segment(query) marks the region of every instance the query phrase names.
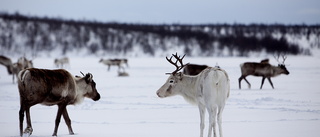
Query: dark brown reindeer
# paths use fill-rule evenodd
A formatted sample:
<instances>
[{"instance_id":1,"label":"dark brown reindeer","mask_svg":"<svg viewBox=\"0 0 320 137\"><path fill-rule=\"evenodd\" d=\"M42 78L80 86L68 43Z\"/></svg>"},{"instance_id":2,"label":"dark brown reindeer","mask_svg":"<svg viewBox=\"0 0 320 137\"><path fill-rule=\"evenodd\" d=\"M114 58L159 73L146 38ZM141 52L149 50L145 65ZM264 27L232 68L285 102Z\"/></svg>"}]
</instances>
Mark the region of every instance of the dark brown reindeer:
<instances>
[{"instance_id":1,"label":"dark brown reindeer","mask_svg":"<svg viewBox=\"0 0 320 137\"><path fill-rule=\"evenodd\" d=\"M18 76L18 85L20 96L20 109L19 113L20 131L20 135L31 135L33 131L31 123L30 114L30 107L37 104L41 104L49 106L54 105L58 105L58 110L55 122L55 126L54 131L52 136L57 136L58 128L60 121L62 115L69 130L69 134L74 134L71 125L71 121L68 114L66 106L68 105L81 103L84 97L90 98L95 101L100 100L100 95L96 89L96 84L93 80L93 75L89 73L85 75L82 73L83 77L78 76L74 77L67 71L62 69L54 70L40 69L32 68L21 70ZM24 114L26 112L27 126L23 134L23 126Z\"/></svg>"},{"instance_id":2,"label":"dark brown reindeer","mask_svg":"<svg viewBox=\"0 0 320 137\"><path fill-rule=\"evenodd\" d=\"M262 77L262 81L261 84L260 89L262 89L264 82L264 81L266 77L274 90L273 82L272 84L271 77L277 76L281 74L285 74L288 75L289 73L289 72L285 66L285 64L284 63L287 57L283 55L282 56L283 60L281 64L279 61L280 54L278 57L275 57L279 63L279 65L277 66L273 66L270 64L268 59L263 60L259 63L253 62L247 62L240 65L242 74L240 78L239 79L239 89L241 89L241 82L243 78L248 84L249 88L251 88L251 85L246 78L249 75L257 76Z\"/></svg>"},{"instance_id":3,"label":"dark brown reindeer","mask_svg":"<svg viewBox=\"0 0 320 137\"><path fill-rule=\"evenodd\" d=\"M202 71L208 67L207 65L203 65L191 64L187 64L183 69L183 74L190 75L196 75L200 73Z\"/></svg>"}]
</instances>

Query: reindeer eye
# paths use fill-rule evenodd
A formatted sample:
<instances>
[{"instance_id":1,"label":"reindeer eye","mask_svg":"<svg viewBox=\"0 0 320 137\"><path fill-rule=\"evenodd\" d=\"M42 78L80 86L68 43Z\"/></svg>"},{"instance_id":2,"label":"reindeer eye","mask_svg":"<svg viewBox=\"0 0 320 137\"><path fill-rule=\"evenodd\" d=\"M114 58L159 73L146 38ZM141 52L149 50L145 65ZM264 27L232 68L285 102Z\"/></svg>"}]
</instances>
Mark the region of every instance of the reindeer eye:
<instances>
[{"instance_id":1,"label":"reindeer eye","mask_svg":"<svg viewBox=\"0 0 320 137\"><path fill-rule=\"evenodd\" d=\"M171 80L170 79L169 83L173 83L175 81Z\"/></svg>"}]
</instances>

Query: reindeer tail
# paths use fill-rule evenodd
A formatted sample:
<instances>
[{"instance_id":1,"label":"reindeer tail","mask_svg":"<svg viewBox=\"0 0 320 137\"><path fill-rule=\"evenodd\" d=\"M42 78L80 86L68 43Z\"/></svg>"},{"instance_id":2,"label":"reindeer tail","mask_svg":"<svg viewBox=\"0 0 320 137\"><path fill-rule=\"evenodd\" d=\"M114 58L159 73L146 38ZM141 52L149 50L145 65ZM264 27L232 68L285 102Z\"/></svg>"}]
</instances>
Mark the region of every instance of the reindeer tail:
<instances>
[{"instance_id":1,"label":"reindeer tail","mask_svg":"<svg viewBox=\"0 0 320 137\"><path fill-rule=\"evenodd\" d=\"M220 80L224 79L226 83L225 83L227 87L224 87L228 89L226 90L227 94L227 98L229 97L230 93L230 80L227 72L224 70L220 68L213 68L215 72L214 71L214 76L215 76L217 81L216 84L219 82L220 82ZM218 71L224 72L222 74L221 76L221 72L219 75Z\"/></svg>"},{"instance_id":2,"label":"reindeer tail","mask_svg":"<svg viewBox=\"0 0 320 137\"><path fill-rule=\"evenodd\" d=\"M29 70L25 69L21 71L20 71L18 75L18 81L22 83L24 83L25 78L28 73L30 73Z\"/></svg>"}]
</instances>

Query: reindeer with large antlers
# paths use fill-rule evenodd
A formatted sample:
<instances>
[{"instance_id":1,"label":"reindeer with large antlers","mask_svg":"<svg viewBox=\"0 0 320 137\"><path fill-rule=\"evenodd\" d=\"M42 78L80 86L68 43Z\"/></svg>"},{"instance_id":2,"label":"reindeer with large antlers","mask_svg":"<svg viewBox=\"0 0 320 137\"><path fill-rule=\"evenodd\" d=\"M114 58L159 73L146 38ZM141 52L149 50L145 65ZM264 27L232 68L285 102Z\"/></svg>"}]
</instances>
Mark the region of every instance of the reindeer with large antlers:
<instances>
[{"instance_id":1,"label":"reindeer with large antlers","mask_svg":"<svg viewBox=\"0 0 320 137\"><path fill-rule=\"evenodd\" d=\"M241 82L243 78L248 84L249 88L251 88L251 85L246 78L249 75L258 76L262 77L262 80L260 88L261 90L264 83L264 80L267 78L269 82L273 89L274 89L273 82L272 84L271 77L277 76L281 74L285 74L288 75L289 73L289 72L285 66L285 64L284 63L287 57L284 55L282 55L282 60L283 58L282 64L279 60L280 56L280 53L277 57L275 56L274 56L277 61L278 61L279 65L277 66L273 66L270 64L268 59L264 60L263 59L260 63L252 62L246 62L240 65L242 75L240 76L239 81L239 89L241 89Z\"/></svg>"},{"instance_id":2,"label":"reindeer with large antlers","mask_svg":"<svg viewBox=\"0 0 320 137\"><path fill-rule=\"evenodd\" d=\"M209 128L208 137L212 136L212 130L215 137L216 137L216 119L218 124L220 137L222 137L222 114L226 101L229 96L230 88L229 79L226 71L216 67L208 67L201 72L197 75L193 76L184 74L179 72L182 68L186 66L182 61L185 55L181 58L177 54L172 54L170 59L166 57L167 61L175 66L177 68L171 73L165 73L170 75L164 85L157 91L157 95L161 98L167 97L175 95L179 95L183 96L185 100L189 102L198 106L200 113L200 121L201 119L200 128L200 137L204 136L203 135L204 126L205 110L207 110L209 114ZM173 56L177 61L172 61ZM178 64L179 61L180 67Z\"/></svg>"}]
</instances>

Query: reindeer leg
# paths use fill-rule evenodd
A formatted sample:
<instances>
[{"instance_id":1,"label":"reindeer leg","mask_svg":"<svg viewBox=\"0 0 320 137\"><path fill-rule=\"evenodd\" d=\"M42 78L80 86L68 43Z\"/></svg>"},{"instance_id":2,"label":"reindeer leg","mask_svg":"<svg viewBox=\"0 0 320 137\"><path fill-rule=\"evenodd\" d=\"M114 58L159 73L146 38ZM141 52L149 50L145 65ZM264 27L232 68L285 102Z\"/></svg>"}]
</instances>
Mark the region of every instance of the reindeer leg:
<instances>
[{"instance_id":1,"label":"reindeer leg","mask_svg":"<svg viewBox=\"0 0 320 137\"><path fill-rule=\"evenodd\" d=\"M251 85L245 77L243 79L247 82L249 89L251 89Z\"/></svg>"},{"instance_id":2,"label":"reindeer leg","mask_svg":"<svg viewBox=\"0 0 320 137\"><path fill-rule=\"evenodd\" d=\"M222 107L219 107L217 117L218 117L217 121L218 120L219 131L220 137L223 137L222 128L222 113L224 109L223 105Z\"/></svg>"},{"instance_id":3,"label":"reindeer leg","mask_svg":"<svg viewBox=\"0 0 320 137\"><path fill-rule=\"evenodd\" d=\"M270 77L267 78L273 89L274 89L274 87Z\"/></svg>"},{"instance_id":4,"label":"reindeer leg","mask_svg":"<svg viewBox=\"0 0 320 137\"><path fill-rule=\"evenodd\" d=\"M243 78L242 76L238 79L239 83L239 89L241 89L241 82Z\"/></svg>"},{"instance_id":5,"label":"reindeer leg","mask_svg":"<svg viewBox=\"0 0 320 137\"><path fill-rule=\"evenodd\" d=\"M71 121L68 114L67 109L66 107L64 113L63 111L63 116L67 126L68 126L69 132L70 135L74 135L74 133L71 126Z\"/></svg>"},{"instance_id":6,"label":"reindeer leg","mask_svg":"<svg viewBox=\"0 0 320 137\"><path fill-rule=\"evenodd\" d=\"M15 77L14 79L15 75L14 73L12 76L13 85L15 82L14 83L15 79Z\"/></svg>"},{"instance_id":7,"label":"reindeer leg","mask_svg":"<svg viewBox=\"0 0 320 137\"><path fill-rule=\"evenodd\" d=\"M198 106L200 114L200 137L203 137L203 131L205 126L204 122L205 114L205 108L203 104L199 104Z\"/></svg>"},{"instance_id":8,"label":"reindeer leg","mask_svg":"<svg viewBox=\"0 0 320 137\"><path fill-rule=\"evenodd\" d=\"M217 137L216 130L216 123L217 107L215 106L210 106L207 108L209 115L209 124L208 133L208 137L211 137L212 136L212 132L213 130L214 137Z\"/></svg>"},{"instance_id":9,"label":"reindeer leg","mask_svg":"<svg viewBox=\"0 0 320 137\"><path fill-rule=\"evenodd\" d=\"M265 77L263 77L262 80L260 89L262 89L264 83Z\"/></svg>"},{"instance_id":10,"label":"reindeer leg","mask_svg":"<svg viewBox=\"0 0 320 137\"><path fill-rule=\"evenodd\" d=\"M65 111L66 107L66 105L64 104L58 104L58 110L55 122L55 126L54 131L52 136L57 136L58 127L60 122L62 113Z\"/></svg>"},{"instance_id":11,"label":"reindeer leg","mask_svg":"<svg viewBox=\"0 0 320 137\"><path fill-rule=\"evenodd\" d=\"M24 135L23 134L23 127L24 113L25 109L23 105L21 103L19 114L19 122L20 132L20 136Z\"/></svg>"},{"instance_id":12,"label":"reindeer leg","mask_svg":"<svg viewBox=\"0 0 320 137\"><path fill-rule=\"evenodd\" d=\"M31 135L33 131L31 123L30 111L30 107L27 107L26 110L26 114L27 126L24 132L24 133L29 135L30 136Z\"/></svg>"},{"instance_id":13,"label":"reindeer leg","mask_svg":"<svg viewBox=\"0 0 320 137\"><path fill-rule=\"evenodd\" d=\"M125 68L121 65L120 67L122 68L123 72L125 72Z\"/></svg>"},{"instance_id":14,"label":"reindeer leg","mask_svg":"<svg viewBox=\"0 0 320 137\"><path fill-rule=\"evenodd\" d=\"M247 81L245 77L247 77L243 75L238 79L239 83L239 89L241 89L241 82L244 78L245 80L249 86L250 89L251 87L251 86L249 82Z\"/></svg>"}]
</instances>

